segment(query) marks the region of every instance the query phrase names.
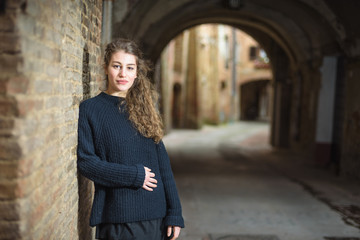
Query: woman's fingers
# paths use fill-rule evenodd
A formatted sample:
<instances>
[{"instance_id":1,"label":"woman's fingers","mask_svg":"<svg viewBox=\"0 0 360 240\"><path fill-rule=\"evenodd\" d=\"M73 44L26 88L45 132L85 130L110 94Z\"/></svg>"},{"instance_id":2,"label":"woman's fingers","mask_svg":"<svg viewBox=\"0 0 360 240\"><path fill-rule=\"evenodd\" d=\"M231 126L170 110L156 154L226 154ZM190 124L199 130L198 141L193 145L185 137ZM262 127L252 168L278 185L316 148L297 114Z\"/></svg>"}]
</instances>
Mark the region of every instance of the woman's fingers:
<instances>
[{"instance_id":1,"label":"woman's fingers","mask_svg":"<svg viewBox=\"0 0 360 240\"><path fill-rule=\"evenodd\" d=\"M151 177L147 180L152 183L157 183L157 180L155 178L154 179L155 175L154 173L154 177L152 177Z\"/></svg>"},{"instance_id":2,"label":"woman's fingers","mask_svg":"<svg viewBox=\"0 0 360 240\"><path fill-rule=\"evenodd\" d=\"M168 226L167 231L167 235L168 237L172 237L171 240L174 240L178 238L180 234L181 228L177 226Z\"/></svg>"},{"instance_id":3,"label":"woman's fingers","mask_svg":"<svg viewBox=\"0 0 360 240\"><path fill-rule=\"evenodd\" d=\"M172 233L172 226L168 226L167 231L167 237L170 237Z\"/></svg>"},{"instance_id":4,"label":"woman's fingers","mask_svg":"<svg viewBox=\"0 0 360 240\"><path fill-rule=\"evenodd\" d=\"M175 235L177 239L178 238L180 234L181 228L182 227L176 226L174 227L175 231Z\"/></svg>"},{"instance_id":5,"label":"woman's fingers","mask_svg":"<svg viewBox=\"0 0 360 240\"><path fill-rule=\"evenodd\" d=\"M173 229L174 233L174 237L171 239L175 239L174 240L178 238L180 234L181 228L177 226L174 226L174 231Z\"/></svg>"},{"instance_id":6,"label":"woman's fingers","mask_svg":"<svg viewBox=\"0 0 360 240\"><path fill-rule=\"evenodd\" d=\"M151 173L151 169L144 167L145 171L145 177L144 182L142 188L148 191L152 191L154 190L152 189L157 187L156 182L157 184L157 180L153 177L155 177L155 175L152 171Z\"/></svg>"},{"instance_id":7,"label":"woman's fingers","mask_svg":"<svg viewBox=\"0 0 360 240\"><path fill-rule=\"evenodd\" d=\"M156 183L157 183L156 179L153 180L155 181L149 181L145 184L148 186L153 188L157 187Z\"/></svg>"},{"instance_id":8,"label":"woman's fingers","mask_svg":"<svg viewBox=\"0 0 360 240\"><path fill-rule=\"evenodd\" d=\"M144 184L142 188L148 191L153 191L153 189L145 185Z\"/></svg>"}]
</instances>

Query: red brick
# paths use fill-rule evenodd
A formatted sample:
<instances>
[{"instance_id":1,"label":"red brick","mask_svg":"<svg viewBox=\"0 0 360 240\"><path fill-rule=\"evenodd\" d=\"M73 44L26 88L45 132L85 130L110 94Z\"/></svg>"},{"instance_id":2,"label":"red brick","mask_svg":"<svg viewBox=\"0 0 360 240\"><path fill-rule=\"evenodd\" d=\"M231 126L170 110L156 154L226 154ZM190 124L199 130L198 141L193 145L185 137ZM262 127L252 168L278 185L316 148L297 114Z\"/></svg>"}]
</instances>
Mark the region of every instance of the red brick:
<instances>
[{"instance_id":1,"label":"red brick","mask_svg":"<svg viewBox=\"0 0 360 240\"><path fill-rule=\"evenodd\" d=\"M3 130L11 130L14 126L14 119L10 118L8 118L0 117L0 131Z\"/></svg>"},{"instance_id":2,"label":"red brick","mask_svg":"<svg viewBox=\"0 0 360 240\"><path fill-rule=\"evenodd\" d=\"M9 179L16 178L18 174L18 162L16 161L11 162L7 161L0 161L0 176L3 178L7 178Z\"/></svg>"},{"instance_id":3,"label":"red brick","mask_svg":"<svg viewBox=\"0 0 360 240\"><path fill-rule=\"evenodd\" d=\"M16 191L17 183L16 181L3 179L4 180L0 180L0 199L5 200L9 200L14 199L18 196L16 196Z\"/></svg>"},{"instance_id":4,"label":"red brick","mask_svg":"<svg viewBox=\"0 0 360 240\"><path fill-rule=\"evenodd\" d=\"M3 95L6 93L6 83L8 83L4 80L0 80L0 94Z\"/></svg>"},{"instance_id":5,"label":"red brick","mask_svg":"<svg viewBox=\"0 0 360 240\"><path fill-rule=\"evenodd\" d=\"M9 79L6 85L6 90L7 94L11 95L12 94L24 94L27 92L29 84L29 79L25 77L19 76L18 77L14 77Z\"/></svg>"},{"instance_id":6,"label":"red brick","mask_svg":"<svg viewBox=\"0 0 360 240\"><path fill-rule=\"evenodd\" d=\"M11 98L0 98L0 116L7 117L14 116L18 116L18 110L16 104L17 106L15 99Z\"/></svg>"},{"instance_id":7,"label":"red brick","mask_svg":"<svg viewBox=\"0 0 360 240\"><path fill-rule=\"evenodd\" d=\"M24 177L30 175L34 170L34 158L28 159L25 158L18 161L18 167L17 169L18 173L18 177Z\"/></svg>"},{"instance_id":8,"label":"red brick","mask_svg":"<svg viewBox=\"0 0 360 240\"><path fill-rule=\"evenodd\" d=\"M18 35L10 32L0 32L0 40L1 38L0 45L0 54L1 52L10 53L15 53L20 52L20 48L19 37Z\"/></svg>"},{"instance_id":9,"label":"red brick","mask_svg":"<svg viewBox=\"0 0 360 240\"><path fill-rule=\"evenodd\" d=\"M15 14L3 14L5 15L0 15L0 31L7 32L13 32L15 29ZM6 2L10 2L12 1L8 1Z\"/></svg>"},{"instance_id":10,"label":"red brick","mask_svg":"<svg viewBox=\"0 0 360 240\"><path fill-rule=\"evenodd\" d=\"M5 73L14 73L18 72L19 65L22 63L22 56L21 58L20 54L14 54L2 53L0 56L0 72Z\"/></svg>"},{"instance_id":11,"label":"red brick","mask_svg":"<svg viewBox=\"0 0 360 240\"><path fill-rule=\"evenodd\" d=\"M21 99L23 100L18 100L18 116L20 117L24 117L31 113L33 111L38 111L43 109L43 100L41 99L37 100L36 98L35 100L29 99Z\"/></svg>"},{"instance_id":12,"label":"red brick","mask_svg":"<svg viewBox=\"0 0 360 240\"><path fill-rule=\"evenodd\" d=\"M0 139L0 160L14 160L18 159L22 156L22 152L20 147L16 141L9 139Z\"/></svg>"},{"instance_id":13,"label":"red brick","mask_svg":"<svg viewBox=\"0 0 360 240\"><path fill-rule=\"evenodd\" d=\"M20 219L19 209L20 209L19 203L15 201L0 201L0 212L1 212L0 216L0 220L12 221L16 221Z\"/></svg>"},{"instance_id":14,"label":"red brick","mask_svg":"<svg viewBox=\"0 0 360 240\"><path fill-rule=\"evenodd\" d=\"M23 198L30 195L31 193L35 191L36 187L42 183L44 183L43 171L39 170L39 171L34 172L30 175L23 178L19 178L14 193L15 191L15 196L18 198ZM46 193L44 191L43 194L41 197L47 196L46 195Z\"/></svg>"},{"instance_id":15,"label":"red brick","mask_svg":"<svg viewBox=\"0 0 360 240\"><path fill-rule=\"evenodd\" d=\"M18 222L14 222L2 221L0 223L0 239L8 239L6 240L13 239L21 239L21 233L20 226Z\"/></svg>"}]
</instances>

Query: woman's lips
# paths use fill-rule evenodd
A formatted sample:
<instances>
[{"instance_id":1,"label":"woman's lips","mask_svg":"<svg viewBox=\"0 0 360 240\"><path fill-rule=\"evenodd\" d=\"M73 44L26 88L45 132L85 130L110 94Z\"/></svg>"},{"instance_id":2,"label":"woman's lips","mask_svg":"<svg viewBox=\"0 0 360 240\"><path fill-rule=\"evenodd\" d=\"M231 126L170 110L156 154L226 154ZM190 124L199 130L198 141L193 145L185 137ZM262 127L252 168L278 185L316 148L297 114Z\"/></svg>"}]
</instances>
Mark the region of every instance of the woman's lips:
<instances>
[{"instance_id":1,"label":"woman's lips","mask_svg":"<svg viewBox=\"0 0 360 240\"><path fill-rule=\"evenodd\" d=\"M117 80L116 82L119 84L125 84L129 82L125 80L124 80Z\"/></svg>"}]
</instances>

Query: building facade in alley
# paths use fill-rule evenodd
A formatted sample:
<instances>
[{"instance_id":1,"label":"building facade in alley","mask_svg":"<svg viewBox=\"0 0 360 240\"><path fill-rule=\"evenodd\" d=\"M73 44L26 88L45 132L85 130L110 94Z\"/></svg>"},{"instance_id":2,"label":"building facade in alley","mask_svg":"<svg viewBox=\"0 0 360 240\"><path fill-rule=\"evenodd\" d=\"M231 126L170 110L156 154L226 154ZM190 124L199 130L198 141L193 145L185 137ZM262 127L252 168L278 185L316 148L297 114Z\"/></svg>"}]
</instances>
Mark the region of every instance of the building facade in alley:
<instances>
[{"instance_id":1,"label":"building facade in alley","mask_svg":"<svg viewBox=\"0 0 360 240\"><path fill-rule=\"evenodd\" d=\"M161 74L160 79L163 111L167 129L174 128L200 128L204 124L221 124L239 120L270 120L270 102L272 73L269 60L265 52L257 42L244 32L226 25L214 24L203 24L184 31L170 42L164 50L161 56Z\"/></svg>"}]
</instances>

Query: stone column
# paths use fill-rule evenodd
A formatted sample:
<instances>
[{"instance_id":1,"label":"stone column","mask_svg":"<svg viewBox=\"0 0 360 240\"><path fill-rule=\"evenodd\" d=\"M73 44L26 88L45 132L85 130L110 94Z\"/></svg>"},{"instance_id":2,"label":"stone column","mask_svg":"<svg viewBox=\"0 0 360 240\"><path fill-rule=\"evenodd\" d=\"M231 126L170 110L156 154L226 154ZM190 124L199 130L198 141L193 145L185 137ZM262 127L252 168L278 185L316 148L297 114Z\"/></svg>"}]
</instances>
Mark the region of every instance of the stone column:
<instances>
[{"instance_id":1,"label":"stone column","mask_svg":"<svg viewBox=\"0 0 360 240\"><path fill-rule=\"evenodd\" d=\"M331 154L333 131L334 110L335 96L336 75L337 61L337 57L330 56L324 58L323 64L321 70L322 75L318 101L317 115L316 130L316 161L322 165L330 162Z\"/></svg>"},{"instance_id":2,"label":"stone column","mask_svg":"<svg viewBox=\"0 0 360 240\"><path fill-rule=\"evenodd\" d=\"M113 4L113 0L103 0L102 21L102 25L101 40L103 48L107 43L108 43L111 41L112 35L112 18Z\"/></svg>"},{"instance_id":3,"label":"stone column","mask_svg":"<svg viewBox=\"0 0 360 240\"><path fill-rule=\"evenodd\" d=\"M271 138L271 144L276 147L289 147L290 137L290 117L291 101L292 87L290 79L289 71L289 62L287 57L283 51L279 48L274 49L275 54L273 56L272 60L274 75L274 101L272 117Z\"/></svg>"},{"instance_id":4,"label":"stone column","mask_svg":"<svg viewBox=\"0 0 360 240\"><path fill-rule=\"evenodd\" d=\"M185 98L186 104L185 114L184 128L193 128L195 129L200 127L199 108L199 94L197 74L197 55L196 53L197 39L196 29L190 29L189 32L189 45L187 59L188 57L188 69L186 79L186 100Z\"/></svg>"},{"instance_id":5,"label":"stone column","mask_svg":"<svg viewBox=\"0 0 360 240\"><path fill-rule=\"evenodd\" d=\"M344 95L345 93L344 110L343 133L342 139L341 160L340 164L341 166L341 170L343 175L349 176L355 179L360 180L360 115L360 80L360 61L353 59L351 62L349 58L347 65L346 66L345 87Z\"/></svg>"}]
</instances>

